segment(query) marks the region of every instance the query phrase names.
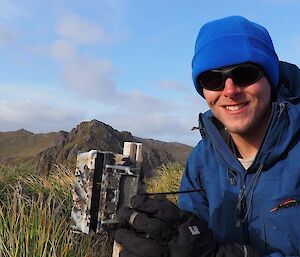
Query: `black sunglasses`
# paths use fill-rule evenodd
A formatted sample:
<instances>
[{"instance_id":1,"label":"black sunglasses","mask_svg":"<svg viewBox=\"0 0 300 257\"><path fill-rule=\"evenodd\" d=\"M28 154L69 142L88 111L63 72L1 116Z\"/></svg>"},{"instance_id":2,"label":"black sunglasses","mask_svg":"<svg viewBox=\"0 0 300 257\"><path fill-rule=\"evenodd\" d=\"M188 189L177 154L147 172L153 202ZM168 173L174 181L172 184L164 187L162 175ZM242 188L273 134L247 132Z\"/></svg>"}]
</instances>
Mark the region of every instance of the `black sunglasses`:
<instances>
[{"instance_id":1,"label":"black sunglasses","mask_svg":"<svg viewBox=\"0 0 300 257\"><path fill-rule=\"evenodd\" d=\"M227 78L231 78L236 86L241 86L239 87L247 86L258 81L262 77L263 73L262 69L256 65L251 63L242 64L226 69L217 69L208 71L203 73L199 75L197 79L197 83L201 85L204 88L208 90L215 91L223 90L225 86L225 82Z\"/></svg>"}]
</instances>

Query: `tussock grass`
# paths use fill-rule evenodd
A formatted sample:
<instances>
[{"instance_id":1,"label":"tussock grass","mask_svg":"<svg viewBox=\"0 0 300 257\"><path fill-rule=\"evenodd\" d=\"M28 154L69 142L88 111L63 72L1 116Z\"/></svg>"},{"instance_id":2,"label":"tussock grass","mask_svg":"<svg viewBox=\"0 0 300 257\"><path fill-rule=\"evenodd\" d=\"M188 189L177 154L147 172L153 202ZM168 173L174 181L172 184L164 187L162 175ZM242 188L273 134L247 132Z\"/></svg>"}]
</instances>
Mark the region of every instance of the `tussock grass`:
<instances>
[{"instance_id":1,"label":"tussock grass","mask_svg":"<svg viewBox=\"0 0 300 257\"><path fill-rule=\"evenodd\" d=\"M0 166L0 257L7 257L86 257L110 257L112 254L112 246L113 242L112 238L106 235L92 234L78 234L70 232L70 216L73 203L72 196L72 190L74 179L74 173L63 166L57 166L54 172L47 177L38 175L33 168L23 167L19 167L9 168ZM154 177L146 182L148 192L166 192L178 190L182 174L183 166L179 164L171 164L163 166L157 170ZM174 202L177 202L177 195L171 195L167 197Z\"/></svg>"},{"instance_id":2,"label":"tussock grass","mask_svg":"<svg viewBox=\"0 0 300 257\"><path fill-rule=\"evenodd\" d=\"M58 166L53 174L48 177L43 177L36 174L32 171L26 171L19 168L0 168L0 256L6 257L21 256L27 257L31 256L36 257L69 257L73 256L106 257L111 256L112 239L105 235L95 235L75 234L70 231L70 217L72 205L72 196L71 192L73 183L73 173L62 166Z\"/></svg>"},{"instance_id":3,"label":"tussock grass","mask_svg":"<svg viewBox=\"0 0 300 257\"><path fill-rule=\"evenodd\" d=\"M153 178L149 179L145 181L147 190L147 192L151 193L164 192L175 192L179 190L179 187L184 168L182 164L176 163L171 163L167 165L164 165L159 169L155 171ZM178 199L178 195L176 194L169 194L171 195L166 195L167 199L175 203L177 203Z\"/></svg>"}]
</instances>

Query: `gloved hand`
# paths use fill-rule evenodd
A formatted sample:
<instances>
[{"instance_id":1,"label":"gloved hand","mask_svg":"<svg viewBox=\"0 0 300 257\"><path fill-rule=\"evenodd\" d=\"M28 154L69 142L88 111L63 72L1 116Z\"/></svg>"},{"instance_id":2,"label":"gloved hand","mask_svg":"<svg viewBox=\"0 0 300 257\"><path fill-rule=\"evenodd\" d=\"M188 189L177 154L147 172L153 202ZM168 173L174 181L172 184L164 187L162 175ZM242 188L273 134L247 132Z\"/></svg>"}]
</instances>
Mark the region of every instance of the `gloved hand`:
<instances>
[{"instance_id":1,"label":"gloved hand","mask_svg":"<svg viewBox=\"0 0 300 257\"><path fill-rule=\"evenodd\" d=\"M206 223L193 213L181 210L174 204L166 200L152 199L142 195L138 195L132 198L132 208L121 207L118 212L118 219L125 224L126 228L122 228L116 231L115 236L115 240L121 244L123 248L119 257L247 257L261 257L262 255L250 246L242 245L235 243L218 242L213 236Z\"/></svg>"},{"instance_id":2,"label":"gloved hand","mask_svg":"<svg viewBox=\"0 0 300 257\"><path fill-rule=\"evenodd\" d=\"M123 246L120 257L200 257L215 257L219 249L219 245L208 228L206 223L200 219L193 213L181 210L174 204L165 200L152 199L142 195L138 195L132 198L132 209L124 207L120 208L117 215L121 222L129 224L129 228L122 228L116 231L115 236L115 240Z\"/></svg>"},{"instance_id":3,"label":"gloved hand","mask_svg":"<svg viewBox=\"0 0 300 257\"><path fill-rule=\"evenodd\" d=\"M221 244L219 249L216 255L216 257L259 257L264 256L261 254L256 250L252 247L248 245L242 245L235 243L225 243Z\"/></svg>"}]
</instances>

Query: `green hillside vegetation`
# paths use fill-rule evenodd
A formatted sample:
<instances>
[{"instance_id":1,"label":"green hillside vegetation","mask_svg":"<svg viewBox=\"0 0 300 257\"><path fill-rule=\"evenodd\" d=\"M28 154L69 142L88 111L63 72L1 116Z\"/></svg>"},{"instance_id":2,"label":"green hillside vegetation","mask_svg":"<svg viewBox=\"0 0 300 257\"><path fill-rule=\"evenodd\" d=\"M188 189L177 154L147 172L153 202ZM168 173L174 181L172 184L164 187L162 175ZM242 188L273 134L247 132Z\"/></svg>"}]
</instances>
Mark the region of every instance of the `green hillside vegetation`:
<instances>
[{"instance_id":1,"label":"green hillside vegetation","mask_svg":"<svg viewBox=\"0 0 300 257\"><path fill-rule=\"evenodd\" d=\"M46 149L53 144L53 141L55 137L56 133L38 134L34 134L28 131L21 129L21 130L9 132L0 132L0 164L9 164L9 166L20 165L18 164L23 163L35 157L42 151Z\"/></svg>"},{"instance_id":2,"label":"green hillside vegetation","mask_svg":"<svg viewBox=\"0 0 300 257\"><path fill-rule=\"evenodd\" d=\"M56 167L55 171L47 177L37 175L34 169L23 166L23 167L6 168L0 167L0 256L7 257L15 256L26 257L30 256L37 257L43 256L46 257L74 257L106 257L111 256L112 246L112 238L105 235L97 235L75 234L70 231L70 216L72 205L72 187L74 179L73 172L62 166ZM151 192L172 191L177 190L181 176L182 166L176 164L164 166L156 172L157 177L147 181L148 191ZM176 197L171 199L176 202Z\"/></svg>"},{"instance_id":3,"label":"green hillside vegetation","mask_svg":"<svg viewBox=\"0 0 300 257\"><path fill-rule=\"evenodd\" d=\"M139 138L126 131L118 131L103 122L95 120L81 122L69 132L63 131L44 133L35 133L22 129L16 131L0 132L0 166L12 167L26 163L32 165L40 175L47 175L54 170L55 164L61 164L73 170L76 164L76 157L79 152L86 152L95 149L102 151L109 151L121 154L124 142L139 142L143 144L143 166L144 176L148 178L153 176L153 171L162 165L171 162L177 162L184 163L192 149L190 146L178 143L163 142L158 140Z\"/></svg>"}]
</instances>

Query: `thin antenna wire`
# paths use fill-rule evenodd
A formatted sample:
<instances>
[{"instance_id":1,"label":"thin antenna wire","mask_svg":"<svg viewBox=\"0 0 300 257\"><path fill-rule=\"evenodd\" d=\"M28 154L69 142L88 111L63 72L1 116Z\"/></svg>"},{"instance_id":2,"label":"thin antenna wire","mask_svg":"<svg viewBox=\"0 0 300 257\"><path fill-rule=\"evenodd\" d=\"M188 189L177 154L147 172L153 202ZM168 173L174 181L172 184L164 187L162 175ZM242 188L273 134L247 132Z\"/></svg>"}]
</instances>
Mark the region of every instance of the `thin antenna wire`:
<instances>
[{"instance_id":1,"label":"thin antenna wire","mask_svg":"<svg viewBox=\"0 0 300 257\"><path fill-rule=\"evenodd\" d=\"M205 190L201 189L195 190L197 189L193 190L192 190L176 191L162 192L148 193L144 193L142 194L148 196L157 195L165 195L178 194L187 193L200 192Z\"/></svg>"}]
</instances>

